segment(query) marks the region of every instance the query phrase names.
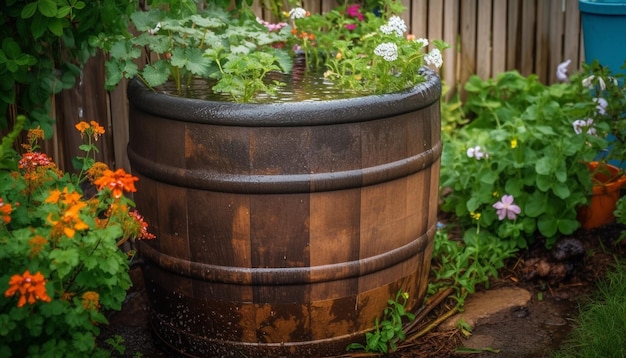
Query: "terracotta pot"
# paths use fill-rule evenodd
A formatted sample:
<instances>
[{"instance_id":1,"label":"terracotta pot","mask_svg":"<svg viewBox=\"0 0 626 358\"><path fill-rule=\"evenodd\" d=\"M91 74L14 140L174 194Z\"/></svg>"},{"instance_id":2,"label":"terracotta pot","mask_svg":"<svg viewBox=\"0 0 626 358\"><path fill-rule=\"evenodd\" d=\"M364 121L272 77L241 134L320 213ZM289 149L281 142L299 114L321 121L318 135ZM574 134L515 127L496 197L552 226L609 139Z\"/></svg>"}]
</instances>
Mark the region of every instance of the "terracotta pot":
<instances>
[{"instance_id":1,"label":"terracotta pot","mask_svg":"<svg viewBox=\"0 0 626 358\"><path fill-rule=\"evenodd\" d=\"M620 169L612 165L602 163L602 169L598 168L599 162L592 162L587 164L590 170L594 174L592 179L594 184L591 200L589 205L579 209L577 217L583 229L587 230L602 226L611 223L614 219L613 211L615 210L616 204L620 196L620 189L626 182L626 176L618 176Z\"/></svg>"},{"instance_id":2,"label":"terracotta pot","mask_svg":"<svg viewBox=\"0 0 626 358\"><path fill-rule=\"evenodd\" d=\"M406 92L341 100L263 104L240 104L178 98L152 92L136 80L129 83L130 119L129 157L134 174L141 178L134 199L158 239L140 243L139 251L145 261L143 269L149 299L153 332L160 342L182 355L209 357L325 356L342 354L350 342L364 342L364 336L399 290L410 293L409 310L414 311L421 306L427 285L433 241L436 228L440 156L442 148L440 133L440 81L434 73L427 72L427 81Z\"/></svg>"}]
</instances>

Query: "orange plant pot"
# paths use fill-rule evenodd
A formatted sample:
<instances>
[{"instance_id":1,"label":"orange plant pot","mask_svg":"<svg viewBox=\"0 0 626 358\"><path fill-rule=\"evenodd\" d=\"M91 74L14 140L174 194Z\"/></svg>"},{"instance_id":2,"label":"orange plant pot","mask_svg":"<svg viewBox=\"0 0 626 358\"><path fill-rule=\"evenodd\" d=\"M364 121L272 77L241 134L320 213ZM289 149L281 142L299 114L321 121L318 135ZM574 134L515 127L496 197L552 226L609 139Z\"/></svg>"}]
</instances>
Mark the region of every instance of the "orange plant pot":
<instances>
[{"instance_id":1,"label":"orange plant pot","mask_svg":"<svg viewBox=\"0 0 626 358\"><path fill-rule=\"evenodd\" d=\"M586 164L593 174L593 190L591 199L589 205L582 207L578 210L577 217L583 229L587 230L602 226L611 223L614 219L613 213L620 195L620 189L626 182L626 176L619 176L620 169L612 165L603 163L602 165L606 166L606 170L597 170L599 162L591 162Z\"/></svg>"}]
</instances>

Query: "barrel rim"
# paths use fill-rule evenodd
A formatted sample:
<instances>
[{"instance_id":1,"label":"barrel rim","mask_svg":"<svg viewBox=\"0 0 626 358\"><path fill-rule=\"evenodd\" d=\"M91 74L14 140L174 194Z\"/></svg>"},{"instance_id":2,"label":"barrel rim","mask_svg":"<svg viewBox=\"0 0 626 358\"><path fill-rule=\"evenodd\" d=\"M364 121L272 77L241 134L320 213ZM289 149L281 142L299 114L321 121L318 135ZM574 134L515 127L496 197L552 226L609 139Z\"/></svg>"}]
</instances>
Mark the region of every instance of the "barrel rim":
<instances>
[{"instance_id":1,"label":"barrel rim","mask_svg":"<svg viewBox=\"0 0 626 358\"><path fill-rule=\"evenodd\" d=\"M441 82L437 74L424 66L419 72L426 80L409 89L393 93L332 100L264 103L240 103L179 97L153 91L135 77L129 82L127 90L130 105L144 112L181 121L210 124L241 126L308 126L360 122L402 114L424 108L439 100L441 93Z\"/></svg>"}]
</instances>

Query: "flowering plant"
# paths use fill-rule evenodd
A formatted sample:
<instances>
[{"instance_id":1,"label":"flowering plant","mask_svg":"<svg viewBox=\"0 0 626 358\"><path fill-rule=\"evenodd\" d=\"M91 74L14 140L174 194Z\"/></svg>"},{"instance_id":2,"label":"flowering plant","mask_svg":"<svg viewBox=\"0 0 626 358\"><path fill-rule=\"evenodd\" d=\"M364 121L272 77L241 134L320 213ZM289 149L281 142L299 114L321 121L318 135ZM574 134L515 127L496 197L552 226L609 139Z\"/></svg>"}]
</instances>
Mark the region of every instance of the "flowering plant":
<instances>
[{"instance_id":1,"label":"flowering plant","mask_svg":"<svg viewBox=\"0 0 626 358\"><path fill-rule=\"evenodd\" d=\"M597 60L590 64L583 64L583 71L570 79L567 74L562 72L570 62L566 61L560 67L561 72L559 78L564 82L569 83L584 95L582 99L586 105L587 111L584 116L575 121L574 125L577 133L585 130L590 134L608 140L597 160L609 163L623 169L626 165L626 88L625 83L626 73L612 73L608 67L602 66Z\"/></svg>"},{"instance_id":2,"label":"flowering plant","mask_svg":"<svg viewBox=\"0 0 626 358\"><path fill-rule=\"evenodd\" d=\"M572 76L571 83L559 83L548 86L541 84L535 75L524 77L514 71L499 74L495 79L483 80L474 75L466 84L468 95L464 108L465 115L472 122L446 135L448 139L444 145L441 168L441 185L447 193L443 195L442 210L454 213L468 235L493 235L514 248L523 248L536 239L538 234L544 238L546 246L551 246L560 235L570 234L578 228L577 209L588 202L592 184L591 175L585 163L594 159L599 151L606 147L606 141L585 125L581 126L579 119L585 119L596 110L597 104L577 85L583 80L581 75ZM599 123L598 131L609 127Z\"/></svg>"},{"instance_id":3,"label":"flowering plant","mask_svg":"<svg viewBox=\"0 0 626 358\"><path fill-rule=\"evenodd\" d=\"M290 73L295 57L304 56L308 69L324 68L324 78L340 88L358 94L386 93L404 90L424 80L419 71L424 63L437 67L442 65L441 51L448 46L440 41L433 41L434 48L426 54L430 41L407 34L407 26L398 15L405 9L399 2L390 0L378 0L366 6L344 4L324 14L311 14L299 6L278 13L283 17L282 22L272 23L257 18L245 2L239 2L236 11L228 12L220 8L218 2L209 2L204 12L196 13L196 5L171 8L167 11L155 7L148 11L135 12L131 17L134 26L141 33L137 36L109 37L105 33L92 39L111 56L106 65L108 86L114 86L123 78L139 77L150 89L167 83L172 83L178 95L187 95L195 79L202 78L212 81L212 92L225 93L233 100L245 102L258 101L264 96L272 97L284 83L273 75L279 72ZM149 62L141 69L134 62L142 56L142 49L147 49Z\"/></svg>"},{"instance_id":4,"label":"flowering plant","mask_svg":"<svg viewBox=\"0 0 626 358\"><path fill-rule=\"evenodd\" d=\"M105 130L96 122L81 122L76 127L87 142L79 147L87 154L79 160L79 174L63 173L46 154L39 152L37 142L44 136L41 129L28 130L28 142L23 145L24 152L20 158L11 146L26 118L19 116L16 127L2 142L0 153L3 158L0 178L0 357L63 356L67 357L108 356L109 352L97 346L95 338L99 333L99 325L108 323L103 311L120 309L131 282L128 270L133 251L124 252L118 247L129 240L153 238L141 216L133 208L133 203L123 192L134 192L136 178L119 169L113 172L103 163L95 162L93 156L97 148L94 143Z\"/></svg>"},{"instance_id":5,"label":"flowering plant","mask_svg":"<svg viewBox=\"0 0 626 358\"><path fill-rule=\"evenodd\" d=\"M440 68L443 63L441 52L448 46L441 40L433 41L434 48L428 54L426 51L430 43L428 39L419 38L407 33L407 26L399 16L405 9L401 2L385 0L378 3L373 7L362 7L358 4L340 6L329 12L321 14L311 14L302 8L293 8L288 15L293 36L288 41L289 47L301 50L311 66L324 65L326 70L323 76L341 88L360 93L386 93L400 91L409 88L424 80L418 71L425 64Z\"/></svg>"}]
</instances>

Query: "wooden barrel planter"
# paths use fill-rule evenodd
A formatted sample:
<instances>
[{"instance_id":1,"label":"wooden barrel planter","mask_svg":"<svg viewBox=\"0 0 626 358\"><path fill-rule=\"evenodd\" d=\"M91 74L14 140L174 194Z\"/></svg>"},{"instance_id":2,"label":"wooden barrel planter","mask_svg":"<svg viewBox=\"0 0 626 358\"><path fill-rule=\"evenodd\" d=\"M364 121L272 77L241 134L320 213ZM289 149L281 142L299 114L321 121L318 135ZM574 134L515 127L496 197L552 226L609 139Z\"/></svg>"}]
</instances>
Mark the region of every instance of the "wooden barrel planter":
<instances>
[{"instance_id":1,"label":"wooden barrel planter","mask_svg":"<svg viewBox=\"0 0 626 358\"><path fill-rule=\"evenodd\" d=\"M162 344L185 356L209 357L324 356L342 354L349 343L362 341L391 298L400 290L410 293L409 310L420 308L426 290L436 223L440 157L442 148L440 133L440 81L434 73L426 71L427 81L404 93L315 102L291 102L267 104L240 104L179 98L149 91L137 80L129 84L130 116L130 141L128 151L133 171L140 179L134 199L158 239L140 243L139 250L145 262L143 269L149 300L153 333Z\"/></svg>"}]
</instances>

